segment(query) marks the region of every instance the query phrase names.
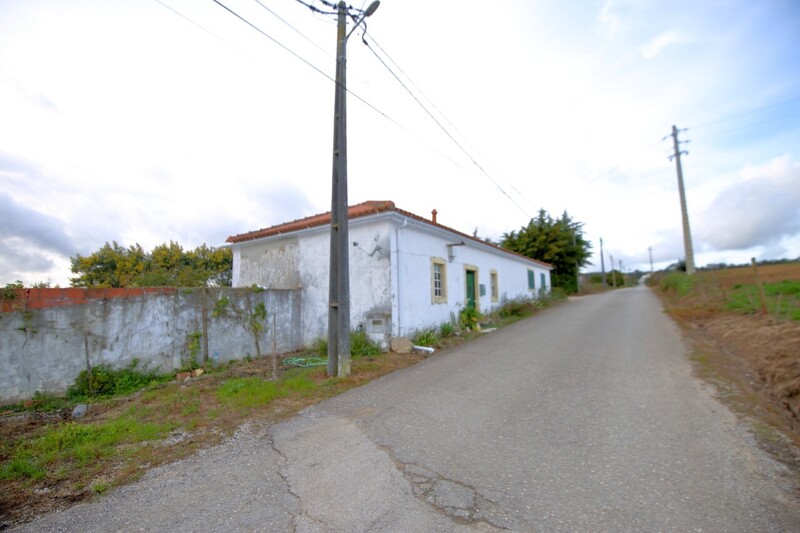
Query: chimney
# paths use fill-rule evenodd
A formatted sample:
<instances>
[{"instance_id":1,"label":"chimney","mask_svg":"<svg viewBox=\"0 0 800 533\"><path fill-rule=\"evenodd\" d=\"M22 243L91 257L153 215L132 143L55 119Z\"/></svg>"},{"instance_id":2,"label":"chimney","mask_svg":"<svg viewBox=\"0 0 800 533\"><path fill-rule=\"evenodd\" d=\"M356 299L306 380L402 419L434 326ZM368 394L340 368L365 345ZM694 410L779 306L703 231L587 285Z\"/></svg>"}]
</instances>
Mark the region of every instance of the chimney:
<instances>
[{"instance_id":1,"label":"chimney","mask_svg":"<svg viewBox=\"0 0 800 533\"><path fill-rule=\"evenodd\" d=\"M435 225L437 222L437 215L438 213L436 209L433 209L431 213L432 215L432 221Z\"/></svg>"}]
</instances>

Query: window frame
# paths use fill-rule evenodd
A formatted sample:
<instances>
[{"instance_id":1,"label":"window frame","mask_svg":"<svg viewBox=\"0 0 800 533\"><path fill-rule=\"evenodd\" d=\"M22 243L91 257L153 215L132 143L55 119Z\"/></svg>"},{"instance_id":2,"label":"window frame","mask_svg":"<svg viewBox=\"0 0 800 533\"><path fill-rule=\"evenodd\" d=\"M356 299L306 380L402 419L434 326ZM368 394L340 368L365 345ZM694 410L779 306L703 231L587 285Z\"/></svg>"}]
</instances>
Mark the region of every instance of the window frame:
<instances>
[{"instance_id":1,"label":"window frame","mask_svg":"<svg viewBox=\"0 0 800 533\"><path fill-rule=\"evenodd\" d=\"M447 303L448 296L447 283L447 263L443 258L437 257L431 257L431 304L438 304ZM439 294L437 295L437 290L436 267L439 266L439 287L438 285Z\"/></svg>"},{"instance_id":2,"label":"window frame","mask_svg":"<svg viewBox=\"0 0 800 533\"><path fill-rule=\"evenodd\" d=\"M498 272L493 268L490 272L490 298L493 303L497 303L499 300L499 281Z\"/></svg>"}]
</instances>

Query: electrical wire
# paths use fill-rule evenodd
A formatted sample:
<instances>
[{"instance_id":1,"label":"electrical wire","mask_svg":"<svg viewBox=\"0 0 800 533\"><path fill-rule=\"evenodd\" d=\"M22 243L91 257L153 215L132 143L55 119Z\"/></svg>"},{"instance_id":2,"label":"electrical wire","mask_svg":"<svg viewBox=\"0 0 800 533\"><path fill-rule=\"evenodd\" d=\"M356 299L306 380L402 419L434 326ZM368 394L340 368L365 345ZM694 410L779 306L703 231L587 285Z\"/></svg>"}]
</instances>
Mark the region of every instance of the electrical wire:
<instances>
[{"instance_id":1,"label":"electrical wire","mask_svg":"<svg viewBox=\"0 0 800 533\"><path fill-rule=\"evenodd\" d=\"M423 110L445 134L467 157L480 172L493 183L498 190L505 196L524 214L530 219L531 215L515 200L505 191L502 187L464 147L442 124L436 117L420 100L408 87L391 68L369 44L366 39L366 32L362 37L362 41L378 60L389 72Z\"/></svg>"},{"instance_id":2,"label":"electrical wire","mask_svg":"<svg viewBox=\"0 0 800 533\"><path fill-rule=\"evenodd\" d=\"M427 147L457 167L465 171L468 170L459 163L425 141L371 103L349 89L345 88L347 92L370 109L392 124L408 134L419 142ZM258 32L271 40L313 69L335 84L337 83L335 79L286 46L281 43L227 6L223 4L218 0L211 0ZM298 0L298 2L306 4Z\"/></svg>"},{"instance_id":3,"label":"electrical wire","mask_svg":"<svg viewBox=\"0 0 800 533\"><path fill-rule=\"evenodd\" d=\"M257 4L277 18L291 29L329 57L335 57L306 35L291 24L268 7L260 0L254 0Z\"/></svg>"},{"instance_id":4,"label":"electrical wire","mask_svg":"<svg viewBox=\"0 0 800 533\"><path fill-rule=\"evenodd\" d=\"M322 10L318 8L312 4L308 3L303 0L295 0L300 4L308 8L312 11L316 13L329 15L332 14L337 14L337 12L330 12ZM324 0L321 0L322 3L327 6L332 8L336 8L336 6Z\"/></svg>"},{"instance_id":5,"label":"electrical wire","mask_svg":"<svg viewBox=\"0 0 800 533\"><path fill-rule=\"evenodd\" d=\"M800 96L792 99L762 107L727 116L696 125L690 126L691 129L699 129L711 125L741 117L788 104L800 101Z\"/></svg>"}]
</instances>

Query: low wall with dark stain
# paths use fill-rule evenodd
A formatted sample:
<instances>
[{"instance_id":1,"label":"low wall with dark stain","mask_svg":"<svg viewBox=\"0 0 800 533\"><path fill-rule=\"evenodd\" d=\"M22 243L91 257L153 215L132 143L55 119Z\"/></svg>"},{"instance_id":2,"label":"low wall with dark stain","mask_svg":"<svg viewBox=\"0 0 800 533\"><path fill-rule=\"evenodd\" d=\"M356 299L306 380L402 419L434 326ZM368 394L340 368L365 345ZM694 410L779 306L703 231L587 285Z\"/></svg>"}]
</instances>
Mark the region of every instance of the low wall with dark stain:
<instances>
[{"instance_id":1,"label":"low wall with dark stain","mask_svg":"<svg viewBox=\"0 0 800 533\"><path fill-rule=\"evenodd\" d=\"M167 372L217 359L221 362L276 353L288 353L301 348L301 294L299 290L274 290L219 288L195 289L157 288L135 289L22 289L3 293L0 317L0 403L31 398L36 392L58 394L64 393L83 369L100 364L108 364L115 368L123 368L135 360Z\"/></svg>"}]
</instances>

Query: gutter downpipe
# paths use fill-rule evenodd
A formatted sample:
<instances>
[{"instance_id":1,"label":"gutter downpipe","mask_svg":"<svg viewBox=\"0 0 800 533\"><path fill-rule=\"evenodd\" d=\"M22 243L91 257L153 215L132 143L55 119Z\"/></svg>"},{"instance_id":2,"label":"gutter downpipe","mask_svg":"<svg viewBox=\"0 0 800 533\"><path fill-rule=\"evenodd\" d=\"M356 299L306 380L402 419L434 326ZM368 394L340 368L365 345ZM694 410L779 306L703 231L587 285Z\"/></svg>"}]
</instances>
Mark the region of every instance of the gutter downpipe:
<instances>
[{"instance_id":1,"label":"gutter downpipe","mask_svg":"<svg viewBox=\"0 0 800 533\"><path fill-rule=\"evenodd\" d=\"M393 291L395 295L393 309L393 321L396 325L396 331L392 331L392 336L402 336L401 320L401 316L400 265L400 230L404 228L408 225L408 219L405 218L402 224L395 227L394 237L394 249L392 252L393 257L392 266L392 279Z\"/></svg>"}]
</instances>

